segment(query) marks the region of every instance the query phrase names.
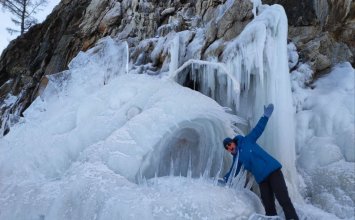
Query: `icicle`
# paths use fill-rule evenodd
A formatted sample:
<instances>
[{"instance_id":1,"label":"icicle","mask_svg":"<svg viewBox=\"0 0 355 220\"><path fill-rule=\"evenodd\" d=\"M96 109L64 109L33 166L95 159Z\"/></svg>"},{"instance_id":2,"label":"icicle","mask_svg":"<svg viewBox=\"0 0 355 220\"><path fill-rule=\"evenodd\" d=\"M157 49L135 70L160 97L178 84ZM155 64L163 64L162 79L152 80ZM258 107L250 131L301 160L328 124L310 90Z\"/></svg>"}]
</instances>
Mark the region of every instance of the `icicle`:
<instances>
[{"instance_id":1,"label":"icicle","mask_svg":"<svg viewBox=\"0 0 355 220\"><path fill-rule=\"evenodd\" d=\"M232 188L240 190L240 189L244 188L244 187L246 180L246 170L245 172L244 167L241 167L240 171L236 177L234 178L233 178L231 186Z\"/></svg>"},{"instance_id":2,"label":"icicle","mask_svg":"<svg viewBox=\"0 0 355 220\"><path fill-rule=\"evenodd\" d=\"M206 179L210 178L209 177L210 171L212 166L212 162L213 156L210 156L213 154L209 154L209 156L207 164L205 170L203 174L203 178Z\"/></svg>"},{"instance_id":3,"label":"icicle","mask_svg":"<svg viewBox=\"0 0 355 220\"><path fill-rule=\"evenodd\" d=\"M208 86L208 77L205 77L205 74L198 74L198 81L200 84L200 90L203 94L207 94ZM201 71L199 72L203 73L207 73L206 68L206 66L204 65L198 69Z\"/></svg>"},{"instance_id":4,"label":"icicle","mask_svg":"<svg viewBox=\"0 0 355 220\"><path fill-rule=\"evenodd\" d=\"M140 184L147 187L148 185L148 183L145 176L143 176L142 179L142 184Z\"/></svg>"},{"instance_id":5,"label":"icicle","mask_svg":"<svg viewBox=\"0 0 355 220\"><path fill-rule=\"evenodd\" d=\"M170 171L169 176L174 176L174 164L172 156L171 158Z\"/></svg>"},{"instance_id":6,"label":"icicle","mask_svg":"<svg viewBox=\"0 0 355 220\"><path fill-rule=\"evenodd\" d=\"M158 177L157 172L155 172L154 179L154 185L157 185L158 183Z\"/></svg>"},{"instance_id":7,"label":"icicle","mask_svg":"<svg viewBox=\"0 0 355 220\"><path fill-rule=\"evenodd\" d=\"M142 185L143 181L141 167L138 172L137 180L138 184L138 185Z\"/></svg>"},{"instance_id":8,"label":"icicle","mask_svg":"<svg viewBox=\"0 0 355 220\"><path fill-rule=\"evenodd\" d=\"M196 90L196 84L195 86L196 82L196 77L194 64L192 62L191 67L191 79L193 82L193 89Z\"/></svg>"},{"instance_id":9,"label":"icicle","mask_svg":"<svg viewBox=\"0 0 355 220\"><path fill-rule=\"evenodd\" d=\"M253 2L253 7L252 12L254 16L254 19L256 17L258 13L257 12L258 7L261 5L262 5L262 4L261 0L251 0L252 4Z\"/></svg>"},{"instance_id":10,"label":"icicle","mask_svg":"<svg viewBox=\"0 0 355 220\"><path fill-rule=\"evenodd\" d=\"M238 154L234 164L228 180L227 185L227 186L231 187L232 185L232 181L236 173L238 164L239 156L239 154Z\"/></svg>"},{"instance_id":11,"label":"icicle","mask_svg":"<svg viewBox=\"0 0 355 220\"><path fill-rule=\"evenodd\" d=\"M211 91L211 95L212 99L216 99L215 98L216 82L215 81L216 74L218 75L220 73L218 68L217 70L213 69L211 72L211 68L208 68L210 72L208 73L209 79L209 83Z\"/></svg>"},{"instance_id":12,"label":"icicle","mask_svg":"<svg viewBox=\"0 0 355 220\"><path fill-rule=\"evenodd\" d=\"M176 34L176 35L172 41L170 47L170 58L171 60L169 66L169 73L171 74L176 71L179 65L179 34Z\"/></svg>"},{"instance_id":13,"label":"icicle","mask_svg":"<svg viewBox=\"0 0 355 220\"><path fill-rule=\"evenodd\" d=\"M230 79L227 79L227 102L228 106L232 106L232 97L236 94L233 94L232 90L231 92L232 85L231 85L232 83Z\"/></svg>"},{"instance_id":14,"label":"icicle","mask_svg":"<svg viewBox=\"0 0 355 220\"><path fill-rule=\"evenodd\" d=\"M175 71L169 75L169 78L173 80L177 80L177 75L190 65L191 65L191 72L193 73L191 79L196 81L196 75L195 73L196 69L194 68L194 64L203 65L207 65L222 70L222 72L218 72L218 73L222 73L232 80L233 90L236 94L239 94L240 92L240 85L239 81L235 78L234 74L232 74L224 63L214 62L199 60L190 59L181 66Z\"/></svg>"},{"instance_id":15,"label":"icicle","mask_svg":"<svg viewBox=\"0 0 355 220\"><path fill-rule=\"evenodd\" d=\"M222 171L224 160L223 159L223 155L220 161L221 161L221 162L217 173L215 177L214 178L214 185L218 185L218 183L219 177Z\"/></svg>"},{"instance_id":16,"label":"icicle","mask_svg":"<svg viewBox=\"0 0 355 220\"><path fill-rule=\"evenodd\" d=\"M129 72L129 46L127 42L125 40L124 44L125 42L126 52L127 53L126 60L126 74L130 73Z\"/></svg>"},{"instance_id":17,"label":"icicle","mask_svg":"<svg viewBox=\"0 0 355 220\"><path fill-rule=\"evenodd\" d=\"M254 183L254 177L251 175L250 175L247 183L245 188L249 190L251 189Z\"/></svg>"},{"instance_id":18,"label":"icicle","mask_svg":"<svg viewBox=\"0 0 355 220\"><path fill-rule=\"evenodd\" d=\"M190 150L189 159L189 163L188 161L189 164L188 165L187 178L190 179L192 178L192 167L191 156L191 152Z\"/></svg>"}]
</instances>

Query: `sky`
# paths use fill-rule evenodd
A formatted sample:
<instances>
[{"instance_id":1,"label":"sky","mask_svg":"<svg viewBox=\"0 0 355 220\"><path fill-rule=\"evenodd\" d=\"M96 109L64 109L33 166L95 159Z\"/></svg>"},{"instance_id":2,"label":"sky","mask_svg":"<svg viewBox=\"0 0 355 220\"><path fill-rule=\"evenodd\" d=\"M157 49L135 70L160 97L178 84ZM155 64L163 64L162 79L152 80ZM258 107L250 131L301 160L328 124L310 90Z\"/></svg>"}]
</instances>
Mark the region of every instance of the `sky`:
<instances>
[{"instance_id":1,"label":"sky","mask_svg":"<svg viewBox=\"0 0 355 220\"><path fill-rule=\"evenodd\" d=\"M11 35L7 32L6 28L9 27L13 27L14 25L11 20L12 14L5 10L1 8L0 11L0 21L1 19L0 26L0 54L5 49L11 40L15 39L18 35L15 34ZM35 16L38 20L39 22L43 22L47 16L47 15L51 13L52 9L61 1L59 0L48 0L48 4L43 10L38 12Z\"/></svg>"}]
</instances>

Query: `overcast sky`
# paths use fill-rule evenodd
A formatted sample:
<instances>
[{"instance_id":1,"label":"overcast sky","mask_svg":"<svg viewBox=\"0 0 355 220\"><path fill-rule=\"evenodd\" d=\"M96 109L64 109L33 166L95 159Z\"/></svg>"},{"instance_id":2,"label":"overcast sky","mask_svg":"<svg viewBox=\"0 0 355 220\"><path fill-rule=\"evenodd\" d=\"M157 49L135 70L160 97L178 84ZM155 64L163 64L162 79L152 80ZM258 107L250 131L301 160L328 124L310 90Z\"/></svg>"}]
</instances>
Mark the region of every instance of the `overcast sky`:
<instances>
[{"instance_id":1,"label":"overcast sky","mask_svg":"<svg viewBox=\"0 0 355 220\"><path fill-rule=\"evenodd\" d=\"M10 41L16 38L18 36L14 34L10 35L5 28L10 27L14 28L14 25L11 20L12 15L7 11L2 8L0 10L0 55L5 48L6 48ZM38 20L40 22L44 21L46 17L50 14L52 10L60 1L61 0L48 0L48 4L42 11L38 12L35 16ZM18 27L19 29L19 26L15 27L17 28Z\"/></svg>"}]
</instances>

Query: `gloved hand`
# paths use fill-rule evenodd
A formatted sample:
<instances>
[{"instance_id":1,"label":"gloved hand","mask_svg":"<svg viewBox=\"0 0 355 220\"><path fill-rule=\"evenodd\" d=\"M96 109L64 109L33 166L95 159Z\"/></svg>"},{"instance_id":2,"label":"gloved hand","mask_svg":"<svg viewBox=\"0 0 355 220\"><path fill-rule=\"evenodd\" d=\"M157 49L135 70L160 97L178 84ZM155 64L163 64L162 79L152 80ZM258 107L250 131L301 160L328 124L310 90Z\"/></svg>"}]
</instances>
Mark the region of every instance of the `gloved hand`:
<instances>
[{"instance_id":1,"label":"gloved hand","mask_svg":"<svg viewBox=\"0 0 355 220\"><path fill-rule=\"evenodd\" d=\"M264 116L268 118L270 117L274 109L274 105L273 104L269 104L266 108L264 105Z\"/></svg>"}]
</instances>

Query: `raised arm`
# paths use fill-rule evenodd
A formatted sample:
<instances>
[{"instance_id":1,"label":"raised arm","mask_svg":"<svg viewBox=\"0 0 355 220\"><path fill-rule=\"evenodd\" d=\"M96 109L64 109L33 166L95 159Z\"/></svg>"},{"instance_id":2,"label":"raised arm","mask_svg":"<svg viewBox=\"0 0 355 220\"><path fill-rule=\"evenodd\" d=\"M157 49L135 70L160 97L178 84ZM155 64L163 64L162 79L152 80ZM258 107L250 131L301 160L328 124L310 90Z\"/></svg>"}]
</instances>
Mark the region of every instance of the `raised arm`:
<instances>
[{"instance_id":1,"label":"raised arm","mask_svg":"<svg viewBox=\"0 0 355 220\"><path fill-rule=\"evenodd\" d=\"M248 135L246 135L246 138L251 139L255 141L260 137L265 129L265 128L267 124L268 120L272 113L274 108L273 104L269 104L268 107L265 107L264 105L264 115L261 117L256 125Z\"/></svg>"}]
</instances>

